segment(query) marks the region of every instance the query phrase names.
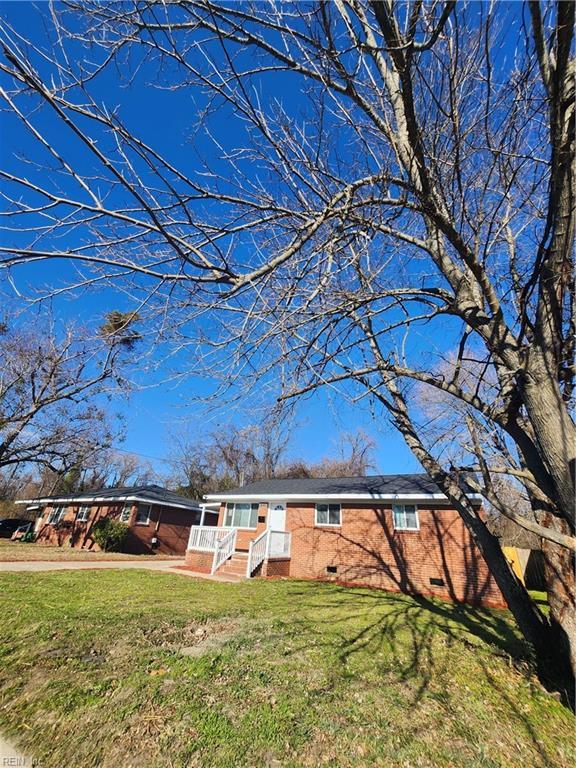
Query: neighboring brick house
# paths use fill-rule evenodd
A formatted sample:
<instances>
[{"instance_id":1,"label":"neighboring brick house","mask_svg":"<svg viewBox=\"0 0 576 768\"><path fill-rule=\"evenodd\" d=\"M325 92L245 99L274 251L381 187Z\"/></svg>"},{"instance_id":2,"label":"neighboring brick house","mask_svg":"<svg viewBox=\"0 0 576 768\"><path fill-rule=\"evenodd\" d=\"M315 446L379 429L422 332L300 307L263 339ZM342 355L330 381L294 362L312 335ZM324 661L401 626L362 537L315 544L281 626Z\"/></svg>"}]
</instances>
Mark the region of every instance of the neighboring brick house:
<instances>
[{"instance_id":1,"label":"neighboring brick house","mask_svg":"<svg viewBox=\"0 0 576 768\"><path fill-rule=\"evenodd\" d=\"M321 478L267 480L206 497L207 501L220 503L218 525L192 528L185 562L189 568L202 572L219 572L249 576L285 576L363 584L393 591L432 596L479 605L505 607L505 602L468 530L457 512L427 475L414 474L325 479ZM481 505L480 497L472 495L473 504Z\"/></svg>"},{"instance_id":2,"label":"neighboring brick house","mask_svg":"<svg viewBox=\"0 0 576 768\"><path fill-rule=\"evenodd\" d=\"M92 528L97 521L106 517L114 518L129 524L129 531L123 551L138 554L156 552L167 555L181 555L185 553L191 526L217 523L217 513L206 511L200 503L155 485L110 488L81 493L40 498L16 503L37 505L44 510L37 520L35 528L37 541L44 544L64 545L95 550L100 549L92 537Z\"/></svg>"}]
</instances>

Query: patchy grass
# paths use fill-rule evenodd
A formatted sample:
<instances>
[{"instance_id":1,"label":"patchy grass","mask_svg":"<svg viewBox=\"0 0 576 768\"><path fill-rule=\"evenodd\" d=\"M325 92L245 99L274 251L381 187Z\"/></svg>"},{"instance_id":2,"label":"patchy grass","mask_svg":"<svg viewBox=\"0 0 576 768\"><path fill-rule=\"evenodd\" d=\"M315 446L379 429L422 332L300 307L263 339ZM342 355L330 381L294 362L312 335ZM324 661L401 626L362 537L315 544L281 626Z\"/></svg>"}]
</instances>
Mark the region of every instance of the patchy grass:
<instances>
[{"instance_id":1,"label":"patchy grass","mask_svg":"<svg viewBox=\"0 0 576 768\"><path fill-rule=\"evenodd\" d=\"M0 539L0 562L49 561L67 562L78 561L141 560L169 559L182 560L184 556L152 555L137 555L114 552L99 552L74 548L69 546L52 546L26 542L11 541L10 539Z\"/></svg>"},{"instance_id":2,"label":"patchy grass","mask_svg":"<svg viewBox=\"0 0 576 768\"><path fill-rule=\"evenodd\" d=\"M548 597L546 592L534 590L530 590L530 594L532 598L536 604L545 615L549 615L549 610Z\"/></svg>"},{"instance_id":3,"label":"patchy grass","mask_svg":"<svg viewBox=\"0 0 576 768\"><path fill-rule=\"evenodd\" d=\"M479 610L363 589L347 589L328 584L288 581L224 584L143 571L95 571L51 574L1 574L2 622L0 629L0 728L37 757L44 768L67 765L77 768L130 768L257 766L419 767L572 766L576 758L574 717L539 686L507 612Z\"/></svg>"}]
</instances>

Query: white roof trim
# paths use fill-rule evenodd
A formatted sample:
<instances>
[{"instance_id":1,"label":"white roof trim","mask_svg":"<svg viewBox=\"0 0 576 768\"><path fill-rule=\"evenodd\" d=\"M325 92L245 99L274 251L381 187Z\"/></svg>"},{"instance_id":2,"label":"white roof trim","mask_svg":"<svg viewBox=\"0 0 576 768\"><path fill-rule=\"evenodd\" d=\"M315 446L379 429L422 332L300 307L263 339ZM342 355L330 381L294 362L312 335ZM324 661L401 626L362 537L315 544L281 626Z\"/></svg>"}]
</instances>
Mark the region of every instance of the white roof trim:
<instances>
[{"instance_id":1,"label":"white roof trim","mask_svg":"<svg viewBox=\"0 0 576 768\"><path fill-rule=\"evenodd\" d=\"M173 502L163 501L154 498L142 496L131 496L104 497L60 498L41 498L26 500L17 500L15 504L29 504L33 503L54 504L72 504L77 503L84 504L90 502L103 502L114 503L120 501L131 501L144 502L150 504L155 504L160 506L175 507L192 511L201 511L201 505L190 506Z\"/></svg>"},{"instance_id":2,"label":"white roof trim","mask_svg":"<svg viewBox=\"0 0 576 768\"><path fill-rule=\"evenodd\" d=\"M289 501L338 501L342 500L361 501L414 501L418 500L427 501L438 501L449 502L447 496L441 493L431 494L384 494L354 493L350 492L338 494L262 494L206 495L204 499L223 502L228 501ZM482 497L478 494L468 494L469 500L481 502Z\"/></svg>"}]
</instances>

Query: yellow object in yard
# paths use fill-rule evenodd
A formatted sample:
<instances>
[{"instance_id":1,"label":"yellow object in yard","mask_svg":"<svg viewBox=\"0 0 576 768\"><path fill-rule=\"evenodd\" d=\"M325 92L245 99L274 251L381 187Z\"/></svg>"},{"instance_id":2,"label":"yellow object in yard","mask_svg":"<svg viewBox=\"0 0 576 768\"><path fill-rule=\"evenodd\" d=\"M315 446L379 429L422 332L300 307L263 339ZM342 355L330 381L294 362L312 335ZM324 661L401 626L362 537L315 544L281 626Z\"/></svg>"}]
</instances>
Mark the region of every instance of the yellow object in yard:
<instances>
[{"instance_id":1,"label":"yellow object in yard","mask_svg":"<svg viewBox=\"0 0 576 768\"><path fill-rule=\"evenodd\" d=\"M509 547L507 546L502 548L503 553L507 560L510 564L514 572L520 581L525 585L525 574L528 557L530 550L525 550L514 547Z\"/></svg>"}]
</instances>

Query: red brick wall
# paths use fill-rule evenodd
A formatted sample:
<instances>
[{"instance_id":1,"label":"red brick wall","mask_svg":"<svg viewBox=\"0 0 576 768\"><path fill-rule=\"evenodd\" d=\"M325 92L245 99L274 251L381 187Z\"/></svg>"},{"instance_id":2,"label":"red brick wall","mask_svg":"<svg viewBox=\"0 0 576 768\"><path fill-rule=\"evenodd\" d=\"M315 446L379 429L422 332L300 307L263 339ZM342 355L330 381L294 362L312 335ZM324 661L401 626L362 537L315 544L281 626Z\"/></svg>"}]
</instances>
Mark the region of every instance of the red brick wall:
<instances>
[{"instance_id":1,"label":"red brick wall","mask_svg":"<svg viewBox=\"0 0 576 768\"><path fill-rule=\"evenodd\" d=\"M90 533L93 525L98 520L108 516L118 517L123 507L123 503L107 506L99 506L95 504L91 508L88 520L84 522L77 522L76 517L79 507L78 503L67 506L65 515L60 523L56 526L47 523L49 515L52 510L52 506L47 506L44 511L41 522L38 527L37 534L37 540L41 543L62 546L72 546L76 548L84 548L96 551L100 549L91 537ZM135 510L133 506L132 513L132 518Z\"/></svg>"},{"instance_id":2,"label":"red brick wall","mask_svg":"<svg viewBox=\"0 0 576 768\"><path fill-rule=\"evenodd\" d=\"M130 527L124 544L122 548L125 552L132 554L149 554L154 551L151 546L151 539L154 535L154 528L158 515L158 508L154 506L151 507L150 514L150 522L146 525L136 524L135 520L137 508L136 502L132 507L131 515L128 524Z\"/></svg>"},{"instance_id":3,"label":"red brick wall","mask_svg":"<svg viewBox=\"0 0 576 768\"><path fill-rule=\"evenodd\" d=\"M260 575L330 580L354 584L363 584L388 590L440 597L445 599L489 606L504 607L505 602L468 530L456 511L439 505L418 506L420 531L394 531L391 505L356 504L342 507L342 527L318 527L314 526L315 504L287 504L286 528L292 535L290 561L271 561L265 564ZM259 522L256 530L238 529L237 550L248 550L250 542L266 528L266 522ZM187 553L187 564L199 570L196 562L204 553ZM267 504L260 504L258 517L267 518ZM224 525L225 505L221 504L218 525ZM444 584L431 584L430 579L441 580ZM329 566L337 568L335 573L327 572Z\"/></svg>"},{"instance_id":4,"label":"red brick wall","mask_svg":"<svg viewBox=\"0 0 576 768\"><path fill-rule=\"evenodd\" d=\"M292 533L290 575L297 578L332 579L343 582L360 583L395 591L436 596L453 600L485 605L504 606L503 598L467 529L456 511L440 507L418 508L420 531L394 531L391 505L378 507L357 504L353 507L342 507L342 527L314 527L315 504L288 504L287 529ZM430 578L443 580L444 586L431 585ZM327 572L327 566L336 566L337 572L333 574Z\"/></svg>"},{"instance_id":5,"label":"red brick wall","mask_svg":"<svg viewBox=\"0 0 576 768\"><path fill-rule=\"evenodd\" d=\"M186 566L200 573L210 573L211 571L213 560L213 553L209 552L193 551L191 550L186 553Z\"/></svg>"},{"instance_id":6,"label":"red brick wall","mask_svg":"<svg viewBox=\"0 0 576 768\"><path fill-rule=\"evenodd\" d=\"M286 577L290 576L291 559L272 559L264 562L262 568L260 575L264 577Z\"/></svg>"},{"instance_id":7,"label":"red brick wall","mask_svg":"<svg viewBox=\"0 0 576 768\"><path fill-rule=\"evenodd\" d=\"M199 523L200 513L178 508L152 505L149 524L136 524L135 520L137 504L133 504L129 523L130 527L123 551L135 554L156 552L167 555L185 555L191 525ZM44 512L42 522L38 528L37 539L42 543L98 550L98 545L91 539L90 532L93 524L99 519L109 516L118 517L124 505L122 503L109 506L92 506L89 519L86 523L76 522L75 518L79 505L68 506L64 519L56 526L47 524L47 520L52 507L47 507ZM158 538L158 547L152 548L152 537ZM217 516L213 515L211 521L207 520L206 524L215 524Z\"/></svg>"},{"instance_id":8,"label":"red brick wall","mask_svg":"<svg viewBox=\"0 0 576 768\"><path fill-rule=\"evenodd\" d=\"M148 524L139 524L135 522L135 516L133 514L127 544L127 550L134 553L155 552L168 555L184 555L186 551L191 525L199 523L201 513L178 508L153 505L150 512L150 519ZM157 546L152 548L152 538L157 538Z\"/></svg>"}]
</instances>

